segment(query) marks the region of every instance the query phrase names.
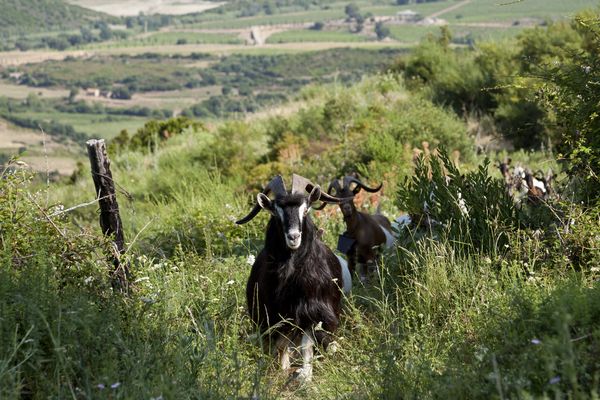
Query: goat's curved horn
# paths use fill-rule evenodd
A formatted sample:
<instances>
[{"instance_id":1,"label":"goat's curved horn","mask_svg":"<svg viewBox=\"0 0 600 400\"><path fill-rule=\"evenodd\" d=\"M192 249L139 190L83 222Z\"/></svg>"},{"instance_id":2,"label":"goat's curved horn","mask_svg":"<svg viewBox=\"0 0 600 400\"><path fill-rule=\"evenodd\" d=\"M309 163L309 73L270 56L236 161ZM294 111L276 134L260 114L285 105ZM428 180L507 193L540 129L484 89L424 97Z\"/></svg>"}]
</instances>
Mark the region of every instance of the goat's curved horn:
<instances>
[{"instance_id":1,"label":"goat's curved horn","mask_svg":"<svg viewBox=\"0 0 600 400\"><path fill-rule=\"evenodd\" d=\"M332 189L335 189L337 194L338 193L340 192L342 188L341 187L338 179L334 179L329 185L327 192L328 195L332 195ZM327 203L323 201L319 206L313 207L314 210L322 210L326 207Z\"/></svg>"},{"instance_id":2,"label":"goat's curved horn","mask_svg":"<svg viewBox=\"0 0 600 400\"><path fill-rule=\"evenodd\" d=\"M311 207L315 210L322 210L326 207L328 203L327 203L323 201L319 206Z\"/></svg>"},{"instance_id":3,"label":"goat's curved horn","mask_svg":"<svg viewBox=\"0 0 600 400\"><path fill-rule=\"evenodd\" d=\"M285 185L283 179L279 174L268 183L262 192L263 194L268 195L271 191L277 195L286 195L286 190ZM236 221L236 224L240 225L248 222L254 218L261 210L261 206L257 203L250 212L250 213L240 220Z\"/></svg>"},{"instance_id":4,"label":"goat's curved horn","mask_svg":"<svg viewBox=\"0 0 600 400\"><path fill-rule=\"evenodd\" d=\"M382 189L383 183L382 183L378 186L375 188L368 187L359 180L355 178L350 176L346 176L344 179L344 183L345 187L346 185L348 186L352 183L356 183L359 188L363 189L368 192L373 193L377 192Z\"/></svg>"},{"instance_id":5,"label":"goat's curved horn","mask_svg":"<svg viewBox=\"0 0 600 400\"><path fill-rule=\"evenodd\" d=\"M307 179L299 175L293 174L292 181L292 193L297 193L304 194L307 192L311 192L316 185ZM319 199L320 200L326 203L339 203L345 200L345 198L341 198L335 197L323 191L321 191Z\"/></svg>"},{"instance_id":6,"label":"goat's curved horn","mask_svg":"<svg viewBox=\"0 0 600 400\"><path fill-rule=\"evenodd\" d=\"M327 190L327 194L332 195L332 189L335 189L337 194L338 193L340 192L342 188L341 187L338 179L334 179L329 185L328 189Z\"/></svg>"}]
</instances>

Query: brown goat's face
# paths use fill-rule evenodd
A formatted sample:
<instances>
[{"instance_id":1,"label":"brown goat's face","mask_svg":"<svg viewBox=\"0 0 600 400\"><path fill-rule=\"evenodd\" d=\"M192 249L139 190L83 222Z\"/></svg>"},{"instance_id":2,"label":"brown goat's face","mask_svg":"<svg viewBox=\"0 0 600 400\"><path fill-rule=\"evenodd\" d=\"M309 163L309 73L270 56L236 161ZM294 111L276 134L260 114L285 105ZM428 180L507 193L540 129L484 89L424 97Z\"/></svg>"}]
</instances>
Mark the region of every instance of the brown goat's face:
<instances>
[{"instance_id":1,"label":"brown goat's face","mask_svg":"<svg viewBox=\"0 0 600 400\"><path fill-rule=\"evenodd\" d=\"M340 210L341 210L344 217L345 218L350 218L353 214L355 210L355 207L352 199L348 201L345 201L341 203L340 204Z\"/></svg>"},{"instance_id":2,"label":"brown goat's face","mask_svg":"<svg viewBox=\"0 0 600 400\"><path fill-rule=\"evenodd\" d=\"M355 211L355 207L353 202L353 198L356 193L348 187L344 187L342 190L336 191L335 196L343 198L352 198L349 200L345 200L339 204L341 210L344 218L350 218Z\"/></svg>"}]
</instances>

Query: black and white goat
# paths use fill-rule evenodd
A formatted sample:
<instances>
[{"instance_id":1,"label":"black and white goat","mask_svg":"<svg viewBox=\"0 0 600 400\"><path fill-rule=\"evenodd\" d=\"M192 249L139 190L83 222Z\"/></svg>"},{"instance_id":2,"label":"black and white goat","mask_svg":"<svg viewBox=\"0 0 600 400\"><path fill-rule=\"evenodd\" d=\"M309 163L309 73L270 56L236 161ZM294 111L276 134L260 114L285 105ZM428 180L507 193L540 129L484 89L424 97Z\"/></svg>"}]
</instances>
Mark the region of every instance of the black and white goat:
<instances>
[{"instance_id":1,"label":"black and white goat","mask_svg":"<svg viewBox=\"0 0 600 400\"><path fill-rule=\"evenodd\" d=\"M551 183L553 179L553 173L550 169L545 177L542 171L538 171L535 176L531 171L520 166L515 166L511 174L510 169L511 158L503 162L499 162L498 166L504 179L508 193L515 199L515 202L520 203L522 199L526 198L529 203L536 205L554 195Z\"/></svg>"},{"instance_id":2,"label":"black and white goat","mask_svg":"<svg viewBox=\"0 0 600 400\"><path fill-rule=\"evenodd\" d=\"M246 288L247 302L250 315L262 334L267 333L275 342L280 355L281 369L288 370L291 365L290 359L293 346L299 346L303 361L302 367L295 372L295 377L304 380L310 380L312 376L313 347L316 342L327 348L332 341L331 334L338 327L342 295L340 287L344 285L342 267L337 257L319 238L319 234L309 214L312 204L320 199L325 203L338 203L342 200L322 192L320 188L301 176L293 175L291 192L286 191L282 176L276 176L257 197L257 203L249 214L236 223L243 224L255 217L262 208L272 214L266 230L264 247L255 260ZM271 192L275 195L273 200L267 196Z\"/></svg>"},{"instance_id":3,"label":"black and white goat","mask_svg":"<svg viewBox=\"0 0 600 400\"><path fill-rule=\"evenodd\" d=\"M331 182L328 189L330 196L334 190L338 198L346 198L339 204L346 226L346 231L341 235L338 249L347 255L350 273L354 273L356 265L360 266L359 274L361 281L366 281L369 271L376 268L377 249L384 247L389 248L393 246L395 239L392 233L392 225L386 217L380 214L370 214L358 211L353 200L355 195L359 193L361 189L371 193L377 192L382 188L382 184L375 188L368 187L355 176L345 176L341 181L336 179Z\"/></svg>"}]
</instances>

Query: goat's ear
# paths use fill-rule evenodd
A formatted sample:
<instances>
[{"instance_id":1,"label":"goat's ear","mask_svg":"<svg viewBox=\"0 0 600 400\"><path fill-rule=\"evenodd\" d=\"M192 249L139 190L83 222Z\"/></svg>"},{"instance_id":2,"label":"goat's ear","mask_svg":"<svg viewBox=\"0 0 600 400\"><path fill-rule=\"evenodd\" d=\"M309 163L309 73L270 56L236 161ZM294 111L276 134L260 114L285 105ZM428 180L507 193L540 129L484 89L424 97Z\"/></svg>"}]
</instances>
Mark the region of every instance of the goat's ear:
<instances>
[{"instance_id":1,"label":"goat's ear","mask_svg":"<svg viewBox=\"0 0 600 400\"><path fill-rule=\"evenodd\" d=\"M260 207L269 212L274 215L274 210L273 203L269 198L268 196L260 192L257 196L257 201Z\"/></svg>"},{"instance_id":2,"label":"goat's ear","mask_svg":"<svg viewBox=\"0 0 600 400\"><path fill-rule=\"evenodd\" d=\"M312 189L308 197L308 201L310 205L311 204L315 202L320 199L321 193L321 188L317 185Z\"/></svg>"}]
</instances>

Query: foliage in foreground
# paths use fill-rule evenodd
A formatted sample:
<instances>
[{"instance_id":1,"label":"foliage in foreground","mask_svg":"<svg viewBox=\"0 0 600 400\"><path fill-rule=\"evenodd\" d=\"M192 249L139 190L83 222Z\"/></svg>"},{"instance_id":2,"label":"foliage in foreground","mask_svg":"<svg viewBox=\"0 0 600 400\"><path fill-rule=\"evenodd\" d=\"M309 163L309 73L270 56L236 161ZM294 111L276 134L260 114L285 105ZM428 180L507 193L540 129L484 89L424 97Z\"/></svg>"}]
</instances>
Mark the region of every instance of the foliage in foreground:
<instances>
[{"instance_id":1,"label":"foliage in foreground","mask_svg":"<svg viewBox=\"0 0 600 400\"><path fill-rule=\"evenodd\" d=\"M272 355L262 354L245 311L244 286L249 267L245 258L257 252L265 217L258 218L241 236L240 246L227 247L208 221L199 224L206 229L192 234L206 236L202 254L174 242L170 258L148 258L131 247L126 257L135 275L134 291L128 298L111 291L105 243L92 232L75 233L61 217L52 215L60 210L44 205L44 192L35 192L23 174L5 173L0 183L1 263L0 273L0 396L4 398L158 398L247 398L254 395L264 399L292 396L300 398L397 398L399 393L408 398L471 398L549 396L583 398L597 395L600 339L600 297L598 253L576 274L569 258L548 256L548 239L525 229L511 233L503 250L488 255L469 245L469 251L458 251L450 240L424 237L385 255L380 276L365 288L359 285L345 302L343 325L336 335L342 349L334 355L323 355L317 360L314 383L298 388L285 386L286 375L278 371ZM241 216L246 206L240 199L222 198L236 184L204 176L205 188L190 192L184 184L172 182L170 197L190 196L185 202L197 209L210 205L216 211L232 200L227 213ZM332 233L339 229L336 219L320 216L317 225L325 227L330 246ZM155 241L156 246L167 247L167 242ZM584 230L598 223L596 216ZM160 206L161 214L171 201Z\"/></svg>"}]
</instances>

